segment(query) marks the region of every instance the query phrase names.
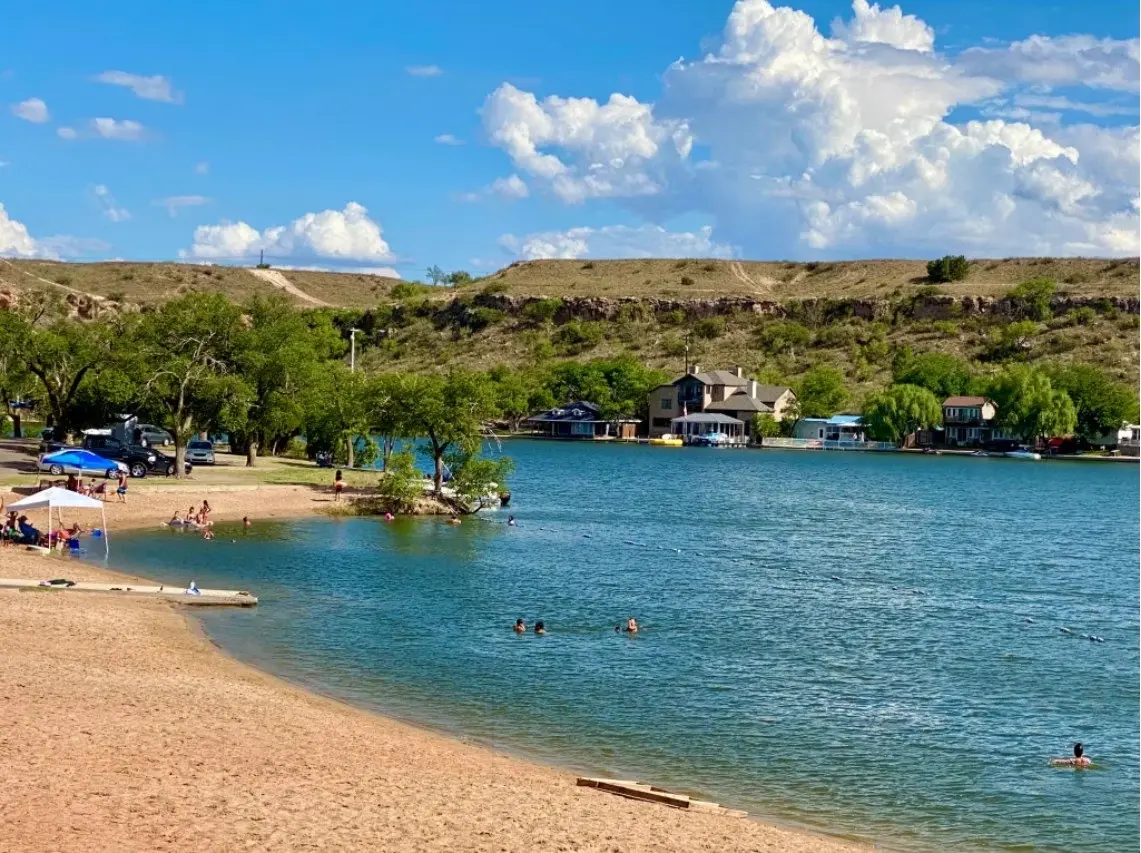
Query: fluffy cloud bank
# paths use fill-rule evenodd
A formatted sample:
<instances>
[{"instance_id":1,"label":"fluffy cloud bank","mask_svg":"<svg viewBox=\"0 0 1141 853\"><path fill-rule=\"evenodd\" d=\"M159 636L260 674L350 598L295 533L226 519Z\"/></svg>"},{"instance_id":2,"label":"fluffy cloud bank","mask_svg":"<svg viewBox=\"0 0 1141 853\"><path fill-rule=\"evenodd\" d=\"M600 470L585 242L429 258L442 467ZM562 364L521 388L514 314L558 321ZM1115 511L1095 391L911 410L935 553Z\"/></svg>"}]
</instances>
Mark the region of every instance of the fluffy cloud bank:
<instances>
[{"instance_id":1,"label":"fluffy cloud bank","mask_svg":"<svg viewBox=\"0 0 1141 853\"><path fill-rule=\"evenodd\" d=\"M989 117L1011 98L1050 97L1053 88L1080 89L1094 100L1108 93L1138 91L1138 41L1038 36L1000 48L972 48L954 56L938 53L932 27L900 9L855 0L851 19L835 21L826 36L807 13L761 0L738 0L726 23L719 47L698 60L677 60L663 75L663 92L653 105L619 93L601 103L591 98L537 97L506 83L490 94L481 111L486 134L531 186L571 205L606 197L653 221L693 210L712 215L718 239L757 257L846 256L874 253L914 256L954 250L972 254L1137 254L1138 129L1051 121L1019 120Z\"/></svg>"},{"instance_id":2,"label":"fluffy cloud bank","mask_svg":"<svg viewBox=\"0 0 1141 853\"><path fill-rule=\"evenodd\" d=\"M269 227L261 231L243 222L199 226L194 233L194 242L190 249L181 251L179 256L186 259L240 261L256 259L262 251L273 260L295 260L313 267L317 261L336 268L348 264L389 262L395 258L383 236L380 225L368 216L366 208L355 202L349 202L343 210L327 210L316 213L307 213L285 225ZM385 273L397 274L385 268Z\"/></svg>"},{"instance_id":3,"label":"fluffy cloud bank","mask_svg":"<svg viewBox=\"0 0 1141 853\"><path fill-rule=\"evenodd\" d=\"M44 123L49 121L50 117L48 109L44 101L38 98L31 98L17 104L13 104L10 111L17 117L33 123Z\"/></svg>"},{"instance_id":4,"label":"fluffy cloud bank","mask_svg":"<svg viewBox=\"0 0 1141 853\"><path fill-rule=\"evenodd\" d=\"M543 232L526 235L521 237L509 234L499 238L500 245L517 258L522 260L600 258L704 257L731 258L735 254L732 247L712 241L712 228L708 226L694 232L671 232L657 225L627 226L622 225L597 228L581 227L559 232Z\"/></svg>"},{"instance_id":5,"label":"fluffy cloud bank","mask_svg":"<svg viewBox=\"0 0 1141 853\"><path fill-rule=\"evenodd\" d=\"M104 72L93 78L96 82L128 88L140 99L151 100L176 104L180 104L184 101L182 93L174 91L171 79L158 75L148 76L113 70Z\"/></svg>"},{"instance_id":6,"label":"fluffy cloud bank","mask_svg":"<svg viewBox=\"0 0 1141 853\"><path fill-rule=\"evenodd\" d=\"M66 235L57 235L40 238L33 238L23 223L11 217L0 202L0 257L36 258L54 260L79 257L93 253L103 252L110 248L104 241L86 238L79 238Z\"/></svg>"}]
</instances>

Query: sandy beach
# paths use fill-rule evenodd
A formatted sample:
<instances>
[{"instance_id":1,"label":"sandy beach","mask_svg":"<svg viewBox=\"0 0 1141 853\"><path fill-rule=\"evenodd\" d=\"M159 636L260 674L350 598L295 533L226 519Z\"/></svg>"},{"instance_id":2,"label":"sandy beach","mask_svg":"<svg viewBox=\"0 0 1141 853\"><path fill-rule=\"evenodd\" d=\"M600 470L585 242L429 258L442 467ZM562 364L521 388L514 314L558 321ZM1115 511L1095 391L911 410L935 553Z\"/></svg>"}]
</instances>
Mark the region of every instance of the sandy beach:
<instances>
[{"instance_id":1,"label":"sandy beach","mask_svg":"<svg viewBox=\"0 0 1141 853\"><path fill-rule=\"evenodd\" d=\"M403 724L302 690L229 658L209 642L182 609L168 603L103 595L0 591L0 629L5 637L0 658L0 789L0 847L7 851L220 851L249 850L504 851L792 851L834 853L867 848L745 819L687 812L576 787L573 776ZM127 505L107 504L110 530L159 524L177 510L209 498L216 519L299 516L328 506L328 494L296 486L204 490L189 487L133 491ZM0 576L13 577L66 576L78 580L123 579L111 571L7 548L0 550Z\"/></svg>"}]
</instances>

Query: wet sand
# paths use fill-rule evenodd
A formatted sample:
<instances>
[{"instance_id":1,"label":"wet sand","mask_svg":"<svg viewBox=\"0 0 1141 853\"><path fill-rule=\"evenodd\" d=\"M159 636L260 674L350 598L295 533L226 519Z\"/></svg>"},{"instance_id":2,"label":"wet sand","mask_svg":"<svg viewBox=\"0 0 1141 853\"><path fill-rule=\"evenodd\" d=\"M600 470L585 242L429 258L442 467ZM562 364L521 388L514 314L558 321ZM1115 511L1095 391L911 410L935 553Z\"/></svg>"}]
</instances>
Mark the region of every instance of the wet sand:
<instances>
[{"instance_id":1,"label":"wet sand","mask_svg":"<svg viewBox=\"0 0 1141 853\"><path fill-rule=\"evenodd\" d=\"M386 851L779 851L823 853L868 849L747 819L691 813L576 787L571 775L444 737L304 691L231 659L211 644L181 609L166 602L52 591L2 591L0 595L0 713L0 849L7 851L122 851L353 850ZM217 519L299 516L328 506L329 495L299 486L206 492ZM108 501L109 529L157 525L204 496L202 492L137 491L123 507ZM0 576L12 577L66 576L78 580L123 580L123 575L10 547L0 550Z\"/></svg>"}]
</instances>

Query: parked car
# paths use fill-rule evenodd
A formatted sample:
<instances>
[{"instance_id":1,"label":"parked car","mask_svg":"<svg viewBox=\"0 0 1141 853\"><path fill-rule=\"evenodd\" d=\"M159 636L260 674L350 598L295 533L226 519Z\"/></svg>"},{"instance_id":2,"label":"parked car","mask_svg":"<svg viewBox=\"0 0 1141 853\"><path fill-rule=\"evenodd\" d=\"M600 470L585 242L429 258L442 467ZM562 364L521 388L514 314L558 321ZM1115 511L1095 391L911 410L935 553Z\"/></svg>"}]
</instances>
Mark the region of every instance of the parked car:
<instances>
[{"instance_id":1,"label":"parked car","mask_svg":"<svg viewBox=\"0 0 1141 853\"><path fill-rule=\"evenodd\" d=\"M140 445L126 444L111 436L95 434L88 434L84 437L83 448L92 452L106 459L115 459L127 464L130 475L137 478L146 476L149 471L171 476L176 472L175 460L151 447L144 447ZM192 466L188 461L184 466L187 474L191 473Z\"/></svg>"},{"instance_id":2,"label":"parked car","mask_svg":"<svg viewBox=\"0 0 1141 853\"><path fill-rule=\"evenodd\" d=\"M100 476L110 479L116 478L120 472L128 472L128 464L115 460L110 460L91 451L73 448L40 455L37 464L38 469L56 476L65 474L83 476Z\"/></svg>"},{"instance_id":3,"label":"parked car","mask_svg":"<svg viewBox=\"0 0 1141 853\"><path fill-rule=\"evenodd\" d=\"M145 424L140 424L137 428L141 438L145 439L146 443L151 446L162 446L164 447L173 445L173 437L167 430L153 425Z\"/></svg>"},{"instance_id":4,"label":"parked car","mask_svg":"<svg viewBox=\"0 0 1141 853\"><path fill-rule=\"evenodd\" d=\"M197 439L188 442L186 453L186 460L193 463L215 465L215 453L213 445L210 441Z\"/></svg>"}]
</instances>

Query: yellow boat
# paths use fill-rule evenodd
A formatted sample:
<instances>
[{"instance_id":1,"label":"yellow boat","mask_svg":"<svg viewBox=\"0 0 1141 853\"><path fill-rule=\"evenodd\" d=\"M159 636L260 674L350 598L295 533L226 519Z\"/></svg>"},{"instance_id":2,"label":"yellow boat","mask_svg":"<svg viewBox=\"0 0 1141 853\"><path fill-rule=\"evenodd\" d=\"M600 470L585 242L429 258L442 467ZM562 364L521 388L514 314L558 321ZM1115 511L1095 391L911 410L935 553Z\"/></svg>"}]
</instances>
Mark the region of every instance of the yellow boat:
<instances>
[{"instance_id":1,"label":"yellow boat","mask_svg":"<svg viewBox=\"0 0 1141 853\"><path fill-rule=\"evenodd\" d=\"M678 447L683 446L683 440L679 437L671 435L664 435L664 436L649 439L649 444L655 446L665 446Z\"/></svg>"}]
</instances>

